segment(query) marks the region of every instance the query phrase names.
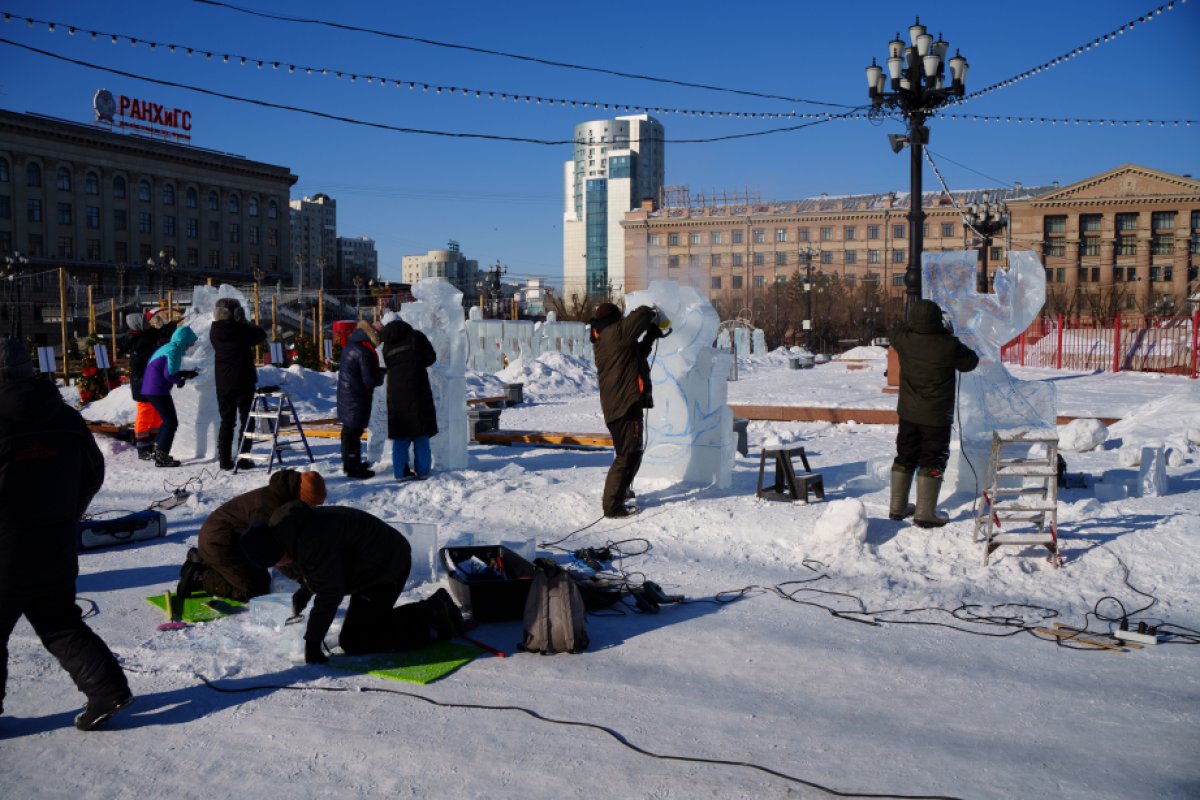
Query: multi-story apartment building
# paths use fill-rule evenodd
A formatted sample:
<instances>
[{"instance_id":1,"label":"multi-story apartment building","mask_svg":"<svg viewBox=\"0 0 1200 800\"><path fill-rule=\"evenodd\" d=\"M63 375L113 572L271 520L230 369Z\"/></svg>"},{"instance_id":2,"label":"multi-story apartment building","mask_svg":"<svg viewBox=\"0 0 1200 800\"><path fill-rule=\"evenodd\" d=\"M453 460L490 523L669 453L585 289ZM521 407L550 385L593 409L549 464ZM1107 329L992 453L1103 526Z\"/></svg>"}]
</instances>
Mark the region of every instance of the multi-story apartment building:
<instances>
[{"instance_id":1,"label":"multi-story apartment building","mask_svg":"<svg viewBox=\"0 0 1200 800\"><path fill-rule=\"evenodd\" d=\"M429 251L421 255L407 255L402 257L402 278L405 283L414 285L424 278L441 278L453 284L463 295L465 304L469 306L477 302L480 292L479 282L483 280L483 276L479 269L477 260L467 259L463 253L457 241L450 241L445 249Z\"/></svg>"},{"instance_id":2,"label":"multi-story apartment building","mask_svg":"<svg viewBox=\"0 0 1200 800\"><path fill-rule=\"evenodd\" d=\"M42 341L58 337L58 284L49 268L66 267L71 288L92 288L95 298L117 297L130 302L134 292L213 281L279 280L286 277L292 242L286 216L289 189L298 180L288 168L141 135L117 133L111 128L0 110L0 259L13 258L31 278L22 291L23 333ZM14 310L6 302L0 314L4 319Z\"/></svg>"},{"instance_id":3,"label":"multi-story apartment building","mask_svg":"<svg viewBox=\"0 0 1200 800\"><path fill-rule=\"evenodd\" d=\"M621 224L626 213L648 198L657 200L665 180L663 126L649 115L642 114L581 123L575 127L573 159L564 165L564 213L563 238L564 295L589 294L601 298L611 291L619 295L624 293L626 280L625 239Z\"/></svg>"},{"instance_id":4,"label":"multi-story apartment building","mask_svg":"<svg viewBox=\"0 0 1200 800\"><path fill-rule=\"evenodd\" d=\"M871 195L823 196L790 202L657 208L650 202L624 215L626 292L645 288L652 279L666 278L697 287L728 312L751 305L752 297L772 283L787 281L795 272L834 275L849 283L874 282L893 297L903 296L908 254L908 194L891 193ZM1198 288L1196 273L1200 258L1200 181L1128 165L1065 187L1052 186L987 189L992 202L1006 201L1011 217L1009 231L998 235L989 253L989 271L1004 263L1006 247L1039 252L1047 271L1048 309L1084 315L1100 314L1113 305L1148 314L1167 308L1181 309ZM924 194L926 253L978 246L958 209L979 201L984 190L943 193Z\"/></svg>"},{"instance_id":5,"label":"multi-story apartment building","mask_svg":"<svg viewBox=\"0 0 1200 800\"><path fill-rule=\"evenodd\" d=\"M312 289L325 286L326 277L337 269L338 259L337 214L336 201L322 193L290 202L290 219L293 253L293 275L297 286Z\"/></svg>"},{"instance_id":6,"label":"multi-story apartment building","mask_svg":"<svg viewBox=\"0 0 1200 800\"><path fill-rule=\"evenodd\" d=\"M374 240L366 237L337 237L338 254L337 269L333 288L338 290L351 286L354 276L360 276L367 282L378 278L378 258Z\"/></svg>"}]
</instances>

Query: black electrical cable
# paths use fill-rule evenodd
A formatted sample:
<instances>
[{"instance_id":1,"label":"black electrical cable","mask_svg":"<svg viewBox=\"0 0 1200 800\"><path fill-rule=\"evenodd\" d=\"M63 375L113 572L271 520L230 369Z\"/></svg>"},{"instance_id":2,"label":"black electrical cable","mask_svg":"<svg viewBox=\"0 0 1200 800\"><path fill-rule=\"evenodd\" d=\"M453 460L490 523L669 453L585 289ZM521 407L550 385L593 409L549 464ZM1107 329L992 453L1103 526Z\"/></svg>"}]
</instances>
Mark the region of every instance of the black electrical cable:
<instances>
[{"instance_id":1,"label":"black electrical cable","mask_svg":"<svg viewBox=\"0 0 1200 800\"><path fill-rule=\"evenodd\" d=\"M300 686L281 684L264 684L234 688L227 688L218 685L199 673L193 674L211 690L223 693L243 693L272 690L338 692L371 692L397 695L424 702L437 707L489 711L511 711L524 714L538 721L558 725L596 730L606 734L627 748L641 755L667 761L730 767L741 767L759 772L838 797L847 798L896 798L900 800L961 800L953 796L866 793L849 792L836 789L751 762L693 756L685 756L657 753L633 743L624 735L615 729L598 723L550 717L532 709L516 705L496 705L440 701L417 693L398 689L369 686L350 687Z\"/></svg>"}]
</instances>

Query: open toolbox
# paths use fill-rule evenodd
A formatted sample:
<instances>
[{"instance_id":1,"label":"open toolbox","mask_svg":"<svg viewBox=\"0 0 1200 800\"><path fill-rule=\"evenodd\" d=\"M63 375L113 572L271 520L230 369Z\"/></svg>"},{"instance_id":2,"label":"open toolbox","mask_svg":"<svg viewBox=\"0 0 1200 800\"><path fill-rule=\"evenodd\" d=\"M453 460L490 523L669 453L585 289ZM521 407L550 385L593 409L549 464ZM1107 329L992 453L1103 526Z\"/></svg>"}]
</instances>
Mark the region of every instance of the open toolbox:
<instances>
[{"instance_id":1,"label":"open toolbox","mask_svg":"<svg viewBox=\"0 0 1200 800\"><path fill-rule=\"evenodd\" d=\"M526 600L535 570L531 563L503 545L486 545L482 546L445 547L440 549L439 557L448 579L450 593L464 613L481 622L518 620L523 617Z\"/></svg>"}]
</instances>

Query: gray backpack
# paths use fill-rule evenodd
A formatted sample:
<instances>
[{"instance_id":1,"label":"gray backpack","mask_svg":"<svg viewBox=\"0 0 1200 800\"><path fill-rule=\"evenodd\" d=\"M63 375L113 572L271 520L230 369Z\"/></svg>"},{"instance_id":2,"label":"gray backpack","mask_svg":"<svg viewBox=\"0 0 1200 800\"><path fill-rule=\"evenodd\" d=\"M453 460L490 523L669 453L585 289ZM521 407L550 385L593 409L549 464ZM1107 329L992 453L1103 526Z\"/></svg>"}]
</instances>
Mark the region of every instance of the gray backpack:
<instances>
[{"instance_id":1,"label":"gray backpack","mask_svg":"<svg viewBox=\"0 0 1200 800\"><path fill-rule=\"evenodd\" d=\"M558 652L580 653L588 647L589 641L586 629L586 613L581 592L568 573L548 558L538 558L534 563L536 569L524 610L524 640L520 649L545 655Z\"/></svg>"}]
</instances>

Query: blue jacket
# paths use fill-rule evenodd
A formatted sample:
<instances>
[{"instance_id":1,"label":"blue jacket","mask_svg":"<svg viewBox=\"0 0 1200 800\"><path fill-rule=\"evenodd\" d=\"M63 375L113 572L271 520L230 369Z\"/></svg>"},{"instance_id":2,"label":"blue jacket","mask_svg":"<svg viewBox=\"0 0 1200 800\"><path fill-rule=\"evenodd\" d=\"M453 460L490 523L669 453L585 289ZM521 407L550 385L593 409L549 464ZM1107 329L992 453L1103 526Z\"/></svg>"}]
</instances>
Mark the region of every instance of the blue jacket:
<instances>
[{"instance_id":1,"label":"blue jacket","mask_svg":"<svg viewBox=\"0 0 1200 800\"><path fill-rule=\"evenodd\" d=\"M375 347L365 330L357 329L350 337L340 356L337 392L337 419L345 428L364 429L369 425L372 400L375 388L383 384L384 372L379 366Z\"/></svg>"},{"instance_id":2,"label":"blue jacket","mask_svg":"<svg viewBox=\"0 0 1200 800\"><path fill-rule=\"evenodd\" d=\"M182 367L182 359L184 352L198 339L195 333L190 327L182 326L173 333L170 340L155 351L147 364L141 388L143 395L167 395L173 386L182 386L184 381L178 374Z\"/></svg>"}]
</instances>

